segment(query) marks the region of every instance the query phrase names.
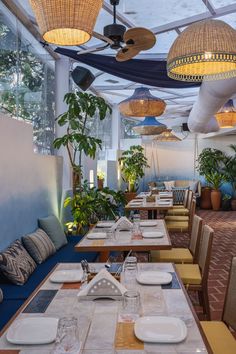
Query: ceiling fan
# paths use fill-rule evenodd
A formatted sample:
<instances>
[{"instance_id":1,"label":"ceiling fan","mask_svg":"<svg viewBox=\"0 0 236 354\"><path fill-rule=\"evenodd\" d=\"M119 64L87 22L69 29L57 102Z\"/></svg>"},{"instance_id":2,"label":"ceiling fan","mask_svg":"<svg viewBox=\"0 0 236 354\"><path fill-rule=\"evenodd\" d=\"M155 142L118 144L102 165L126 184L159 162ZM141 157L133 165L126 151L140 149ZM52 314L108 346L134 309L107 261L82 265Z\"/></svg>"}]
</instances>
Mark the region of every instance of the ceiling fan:
<instances>
[{"instance_id":1,"label":"ceiling fan","mask_svg":"<svg viewBox=\"0 0 236 354\"><path fill-rule=\"evenodd\" d=\"M110 47L111 49L118 50L116 57L116 61L126 61L134 57L141 51L147 50L153 47L156 42L156 38L154 34L149 30L145 28L137 27L126 30L126 26L116 23L116 6L119 5L120 0L110 0L110 2L113 7L113 24L110 24L104 27L104 31L103 35L93 31L93 36L101 40L106 43L106 45L100 46L94 46L84 50L79 51L77 54L81 55L82 54L98 52Z\"/></svg>"}]
</instances>

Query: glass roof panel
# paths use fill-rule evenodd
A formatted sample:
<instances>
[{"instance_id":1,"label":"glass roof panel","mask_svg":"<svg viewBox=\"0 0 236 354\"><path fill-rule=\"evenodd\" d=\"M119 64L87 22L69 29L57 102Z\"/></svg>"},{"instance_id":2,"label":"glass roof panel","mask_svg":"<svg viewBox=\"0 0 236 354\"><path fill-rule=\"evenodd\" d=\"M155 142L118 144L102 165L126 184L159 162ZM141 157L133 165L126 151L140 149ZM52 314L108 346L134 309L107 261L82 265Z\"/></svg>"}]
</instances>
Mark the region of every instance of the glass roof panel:
<instances>
[{"instance_id":1,"label":"glass roof panel","mask_svg":"<svg viewBox=\"0 0 236 354\"><path fill-rule=\"evenodd\" d=\"M233 14L224 15L226 16L221 16L219 19L227 23L235 29L236 27L236 17L235 13L231 13Z\"/></svg>"},{"instance_id":2,"label":"glass roof panel","mask_svg":"<svg viewBox=\"0 0 236 354\"><path fill-rule=\"evenodd\" d=\"M235 0L211 0L212 3L215 8L218 8L233 4L235 4Z\"/></svg>"},{"instance_id":3,"label":"glass roof panel","mask_svg":"<svg viewBox=\"0 0 236 354\"><path fill-rule=\"evenodd\" d=\"M142 52L144 53L160 53L167 54L172 44L177 37L178 35L176 31L171 31L160 34L159 33L156 37L156 43L154 47L147 51Z\"/></svg>"},{"instance_id":4,"label":"glass roof panel","mask_svg":"<svg viewBox=\"0 0 236 354\"><path fill-rule=\"evenodd\" d=\"M202 1L198 0L167 0L169 1L163 0L121 0L120 5L116 8L125 16L137 26L144 26L150 28L165 24L174 21L183 19L187 17L202 13L208 11L206 7ZM105 1L109 3L109 0Z\"/></svg>"}]
</instances>

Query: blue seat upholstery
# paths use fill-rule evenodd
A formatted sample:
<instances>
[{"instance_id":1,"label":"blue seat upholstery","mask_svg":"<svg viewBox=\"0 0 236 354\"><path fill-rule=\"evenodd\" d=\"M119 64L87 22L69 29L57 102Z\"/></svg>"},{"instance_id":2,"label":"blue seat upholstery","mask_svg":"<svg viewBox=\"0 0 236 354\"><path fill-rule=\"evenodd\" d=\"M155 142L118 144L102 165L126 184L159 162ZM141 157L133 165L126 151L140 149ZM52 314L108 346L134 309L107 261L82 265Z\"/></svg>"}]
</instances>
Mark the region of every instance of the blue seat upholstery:
<instances>
[{"instance_id":1,"label":"blue seat upholstery","mask_svg":"<svg viewBox=\"0 0 236 354\"><path fill-rule=\"evenodd\" d=\"M68 244L60 249L53 255L40 265L36 265L38 266L25 284L21 286L12 284L1 279L0 286L3 291L4 297L3 301L0 305L0 330L4 324L1 323L6 323L21 305L30 295L40 283L53 268L57 263L75 263L79 262L83 259L85 259L89 262L95 262L98 253L92 252L91 253L85 252L75 252L74 247L82 238L79 236L68 236ZM2 319L3 316L5 320ZM9 305L12 304L12 307ZM12 309L13 306L14 312Z\"/></svg>"}]
</instances>

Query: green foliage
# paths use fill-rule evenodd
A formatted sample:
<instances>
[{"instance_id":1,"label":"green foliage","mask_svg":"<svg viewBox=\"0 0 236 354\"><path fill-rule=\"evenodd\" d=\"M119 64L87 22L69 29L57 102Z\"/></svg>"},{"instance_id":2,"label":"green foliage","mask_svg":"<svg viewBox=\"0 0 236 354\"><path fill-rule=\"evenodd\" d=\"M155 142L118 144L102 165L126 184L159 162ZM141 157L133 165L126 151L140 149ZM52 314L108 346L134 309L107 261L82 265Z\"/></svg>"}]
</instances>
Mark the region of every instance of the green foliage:
<instances>
[{"instance_id":1,"label":"green foliage","mask_svg":"<svg viewBox=\"0 0 236 354\"><path fill-rule=\"evenodd\" d=\"M147 162L147 159L144 154L144 150L142 146L136 145L132 145L130 149L123 152L121 157L119 160L124 181L128 183L128 188L129 192L133 192L136 191L137 187L137 181L144 176L144 168L148 168L149 166Z\"/></svg>"},{"instance_id":2,"label":"green foliage","mask_svg":"<svg viewBox=\"0 0 236 354\"><path fill-rule=\"evenodd\" d=\"M216 172L212 172L206 175L205 174L205 178L207 182L213 189L218 190L224 182L228 181L227 180L225 175L221 173L214 171Z\"/></svg>"},{"instance_id":3,"label":"green foliage","mask_svg":"<svg viewBox=\"0 0 236 354\"><path fill-rule=\"evenodd\" d=\"M198 159L197 160L197 169L199 172L199 174L205 177L207 175L211 175L212 173L220 171L222 168L225 155L223 152L217 149L207 148L205 148L199 155Z\"/></svg>"},{"instance_id":4,"label":"green foliage","mask_svg":"<svg viewBox=\"0 0 236 354\"><path fill-rule=\"evenodd\" d=\"M223 170L226 176L227 180L231 185L232 186L234 195L236 194L236 145L234 144L229 145L229 146L234 154L229 156L230 155L226 155L224 161L224 165Z\"/></svg>"},{"instance_id":5,"label":"green foliage","mask_svg":"<svg viewBox=\"0 0 236 354\"><path fill-rule=\"evenodd\" d=\"M230 194L224 194L222 198L222 200L230 200L232 198Z\"/></svg>"}]
</instances>

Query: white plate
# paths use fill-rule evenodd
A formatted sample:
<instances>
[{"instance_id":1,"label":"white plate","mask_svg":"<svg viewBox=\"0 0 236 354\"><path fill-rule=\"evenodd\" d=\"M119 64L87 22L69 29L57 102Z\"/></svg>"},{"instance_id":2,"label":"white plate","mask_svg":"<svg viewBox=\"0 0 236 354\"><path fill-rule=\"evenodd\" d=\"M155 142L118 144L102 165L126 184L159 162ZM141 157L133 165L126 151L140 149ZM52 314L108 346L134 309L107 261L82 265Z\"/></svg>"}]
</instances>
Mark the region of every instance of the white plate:
<instances>
[{"instance_id":1,"label":"white plate","mask_svg":"<svg viewBox=\"0 0 236 354\"><path fill-rule=\"evenodd\" d=\"M109 228L113 226L114 224L114 222L101 222L97 224L96 227L99 228Z\"/></svg>"},{"instance_id":2,"label":"white plate","mask_svg":"<svg viewBox=\"0 0 236 354\"><path fill-rule=\"evenodd\" d=\"M56 283L69 283L80 282L82 279L83 275L83 271L80 269L72 270L59 270L54 272L50 277L50 281Z\"/></svg>"},{"instance_id":3,"label":"white plate","mask_svg":"<svg viewBox=\"0 0 236 354\"><path fill-rule=\"evenodd\" d=\"M137 281L142 284L149 285L160 285L169 284L172 280L172 276L171 274L167 272L155 271L142 271L144 272L139 272L136 277Z\"/></svg>"},{"instance_id":4,"label":"white plate","mask_svg":"<svg viewBox=\"0 0 236 354\"><path fill-rule=\"evenodd\" d=\"M160 238L164 237L164 233L163 232L155 231L144 231L142 234L144 239L145 238Z\"/></svg>"},{"instance_id":5,"label":"white plate","mask_svg":"<svg viewBox=\"0 0 236 354\"><path fill-rule=\"evenodd\" d=\"M151 221L142 221L140 222L140 226L144 227L148 227L157 226L157 221L153 221L149 220Z\"/></svg>"},{"instance_id":6,"label":"white plate","mask_svg":"<svg viewBox=\"0 0 236 354\"><path fill-rule=\"evenodd\" d=\"M187 328L184 322L180 319L172 317L152 316L148 316L139 318L135 321L134 330L135 334L137 338L144 342L157 343L177 343L181 342L186 338L187 334Z\"/></svg>"},{"instance_id":7,"label":"white plate","mask_svg":"<svg viewBox=\"0 0 236 354\"><path fill-rule=\"evenodd\" d=\"M99 232L95 233L89 233L87 236L88 239L103 239L107 238L107 234L104 232Z\"/></svg>"},{"instance_id":8,"label":"white plate","mask_svg":"<svg viewBox=\"0 0 236 354\"><path fill-rule=\"evenodd\" d=\"M137 201L135 202L131 202L128 204L133 205L140 205L143 203L141 201Z\"/></svg>"},{"instance_id":9,"label":"white plate","mask_svg":"<svg viewBox=\"0 0 236 354\"><path fill-rule=\"evenodd\" d=\"M14 344L29 345L35 345L46 344L54 342L56 338L57 334L58 320L57 318L43 317L30 317L26 318L15 320L8 330L6 337L9 342Z\"/></svg>"}]
</instances>

